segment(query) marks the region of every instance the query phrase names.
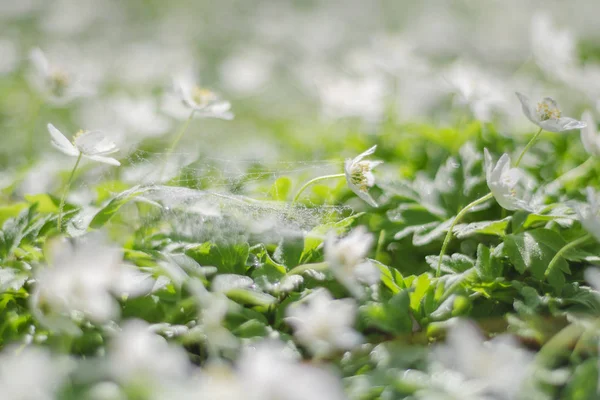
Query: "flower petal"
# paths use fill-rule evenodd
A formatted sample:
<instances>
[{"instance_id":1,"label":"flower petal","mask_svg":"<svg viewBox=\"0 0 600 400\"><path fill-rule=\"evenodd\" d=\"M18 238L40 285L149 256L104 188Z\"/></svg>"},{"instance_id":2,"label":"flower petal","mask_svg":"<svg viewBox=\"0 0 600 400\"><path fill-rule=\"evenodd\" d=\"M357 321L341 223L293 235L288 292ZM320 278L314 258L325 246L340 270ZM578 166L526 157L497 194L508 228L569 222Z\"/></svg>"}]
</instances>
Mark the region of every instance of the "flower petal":
<instances>
[{"instance_id":1,"label":"flower petal","mask_svg":"<svg viewBox=\"0 0 600 400\"><path fill-rule=\"evenodd\" d=\"M582 116L582 121L586 123L587 126L581 129L580 137L583 145L586 151L589 154L596 157L600 156L600 138L596 127L596 123L591 112L589 111L585 111Z\"/></svg>"},{"instance_id":2,"label":"flower petal","mask_svg":"<svg viewBox=\"0 0 600 400\"><path fill-rule=\"evenodd\" d=\"M576 120L572 118L566 117L562 117L558 119L550 119L545 121L541 121L537 124L544 129L551 132L561 132L569 130L577 129L581 129L587 126L586 122Z\"/></svg>"},{"instance_id":3,"label":"flower petal","mask_svg":"<svg viewBox=\"0 0 600 400\"><path fill-rule=\"evenodd\" d=\"M535 110L532 103L528 97L519 92L516 92L516 94L521 103L523 112L528 119L535 124L539 124L539 121L535 112Z\"/></svg>"},{"instance_id":4,"label":"flower petal","mask_svg":"<svg viewBox=\"0 0 600 400\"><path fill-rule=\"evenodd\" d=\"M49 74L50 70L49 62L44 54L40 48L34 48L30 53L30 59L32 64L38 73L43 76L47 76Z\"/></svg>"},{"instance_id":5,"label":"flower petal","mask_svg":"<svg viewBox=\"0 0 600 400\"><path fill-rule=\"evenodd\" d=\"M79 151L59 130L49 123L47 126L47 128L51 136L52 145L62 152L68 155L73 156L79 156Z\"/></svg>"},{"instance_id":6,"label":"flower petal","mask_svg":"<svg viewBox=\"0 0 600 400\"><path fill-rule=\"evenodd\" d=\"M375 145L373 146L364 152L355 157L352 161L354 163L360 162L363 158L374 153L377 147L377 145Z\"/></svg>"},{"instance_id":7,"label":"flower petal","mask_svg":"<svg viewBox=\"0 0 600 400\"><path fill-rule=\"evenodd\" d=\"M92 160L116 166L120 166L121 164L119 161L111 157L106 157L98 155L88 155L84 154L84 157Z\"/></svg>"},{"instance_id":8,"label":"flower petal","mask_svg":"<svg viewBox=\"0 0 600 400\"><path fill-rule=\"evenodd\" d=\"M80 151L86 155L106 155L115 153L118 149L116 145L106 137L104 133L100 131L89 131L80 135L75 138L75 145Z\"/></svg>"}]
</instances>

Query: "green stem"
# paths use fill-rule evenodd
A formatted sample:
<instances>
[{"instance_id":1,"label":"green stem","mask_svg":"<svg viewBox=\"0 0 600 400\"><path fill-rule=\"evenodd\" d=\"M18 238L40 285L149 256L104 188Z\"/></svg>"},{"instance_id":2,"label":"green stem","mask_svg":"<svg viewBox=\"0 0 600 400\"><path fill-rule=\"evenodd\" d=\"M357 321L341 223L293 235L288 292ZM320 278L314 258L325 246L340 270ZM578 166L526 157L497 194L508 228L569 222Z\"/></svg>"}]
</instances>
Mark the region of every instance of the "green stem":
<instances>
[{"instance_id":1,"label":"green stem","mask_svg":"<svg viewBox=\"0 0 600 400\"><path fill-rule=\"evenodd\" d=\"M287 272L286 276L296 275L300 275L306 271L309 270L324 271L328 269L329 265L327 262L320 262L318 263L311 263L298 265Z\"/></svg>"},{"instance_id":2,"label":"green stem","mask_svg":"<svg viewBox=\"0 0 600 400\"><path fill-rule=\"evenodd\" d=\"M171 155L183 137L195 113L194 109L189 116L180 129L167 151L161 172L160 176L161 178L164 173L166 167Z\"/></svg>"},{"instance_id":3,"label":"green stem","mask_svg":"<svg viewBox=\"0 0 600 400\"><path fill-rule=\"evenodd\" d=\"M439 277L441 272L441 266L443 258L452 236L453 229L455 226L464 216L470 209L476 206L485 202L493 197L493 193L488 193L488 194L472 202L463 208L456 216L453 220L449 228L445 237L439 257L436 273L436 277Z\"/></svg>"},{"instance_id":4,"label":"green stem","mask_svg":"<svg viewBox=\"0 0 600 400\"><path fill-rule=\"evenodd\" d=\"M315 178L312 179L305 183L299 190L294 197L292 201L292 204L296 202L299 198L303 191L310 185L319 181L329 179L343 177L346 175L344 174L335 174L331 175L327 175Z\"/></svg>"},{"instance_id":5,"label":"green stem","mask_svg":"<svg viewBox=\"0 0 600 400\"><path fill-rule=\"evenodd\" d=\"M540 128L539 130L527 144L526 146L521 153L516 162L514 166L514 167L518 167L519 166L522 159L527 152L533 145L543 130L543 128Z\"/></svg>"},{"instance_id":6,"label":"green stem","mask_svg":"<svg viewBox=\"0 0 600 400\"><path fill-rule=\"evenodd\" d=\"M565 183L572 180L578 178L588 172L590 168L594 166L596 161L595 161L594 157L590 157L584 162L578 166L570 170L559 177L547 185L548 190L557 189L561 187Z\"/></svg>"},{"instance_id":7,"label":"green stem","mask_svg":"<svg viewBox=\"0 0 600 400\"><path fill-rule=\"evenodd\" d=\"M557 263L564 253L571 249L576 247L590 239L591 239L591 234L587 234L575 240L561 248L552 259L549 264L544 274L546 278L550 274Z\"/></svg>"},{"instance_id":8,"label":"green stem","mask_svg":"<svg viewBox=\"0 0 600 400\"><path fill-rule=\"evenodd\" d=\"M62 230L62 221L63 211L66 199L68 193L75 175L75 173L79 165L82 158L82 153L80 153L74 166L62 195L59 207L58 214L57 227L59 234Z\"/></svg>"}]
</instances>

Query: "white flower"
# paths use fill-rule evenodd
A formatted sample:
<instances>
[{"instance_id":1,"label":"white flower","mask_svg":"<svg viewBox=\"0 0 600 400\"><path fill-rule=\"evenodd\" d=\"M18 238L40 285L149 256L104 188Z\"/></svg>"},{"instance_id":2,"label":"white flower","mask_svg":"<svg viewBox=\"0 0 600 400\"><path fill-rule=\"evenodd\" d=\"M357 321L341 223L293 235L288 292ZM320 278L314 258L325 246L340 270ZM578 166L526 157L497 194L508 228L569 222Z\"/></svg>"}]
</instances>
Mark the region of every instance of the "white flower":
<instances>
[{"instance_id":1,"label":"white flower","mask_svg":"<svg viewBox=\"0 0 600 400\"><path fill-rule=\"evenodd\" d=\"M119 166L121 162L111 157L106 156L112 154L119 150L114 143L109 140L101 131L83 131L75 135L73 142L69 141L60 131L51 124L48 124L47 127L50 134L53 146L65 154L76 157L80 156L93 160L105 163L112 165Z\"/></svg>"},{"instance_id":2,"label":"white flower","mask_svg":"<svg viewBox=\"0 0 600 400\"><path fill-rule=\"evenodd\" d=\"M600 242L600 200L597 193L590 187L586 188L587 200L587 204L578 204L575 208L582 226L598 241Z\"/></svg>"},{"instance_id":3,"label":"white flower","mask_svg":"<svg viewBox=\"0 0 600 400\"><path fill-rule=\"evenodd\" d=\"M72 241L66 240L51 244L51 264L42 268L35 274L36 284L31 300L35 316L44 324L54 329L65 330L77 333L79 329L69 320L73 317L79 318L84 317L95 323L104 323L119 316L119 305L113 296L125 294L132 297L147 293L151 288L152 279L140 281L135 285L130 284L138 278L129 274L129 268L122 264L122 252L120 248L107 245L101 236L92 234Z\"/></svg>"},{"instance_id":4,"label":"white flower","mask_svg":"<svg viewBox=\"0 0 600 400\"><path fill-rule=\"evenodd\" d=\"M518 196L523 193L523 188L519 184L519 180L524 176L520 169L511 167L511 160L509 155L504 153L495 165L490 154L487 149L484 149L486 176L488 186L499 205L505 209L513 211L521 209L531 211L532 209L528 203Z\"/></svg>"},{"instance_id":5,"label":"white flower","mask_svg":"<svg viewBox=\"0 0 600 400\"><path fill-rule=\"evenodd\" d=\"M30 59L33 69L30 79L32 85L43 94L47 97L49 101L57 105L63 105L76 98L86 96L93 94L93 90L84 86L76 76L66 70L50 63L43 52L38 48L34 48L30 54Z\"/></svg>"},{"instance_id":6,"label":"white flower","mask_svg":"<svg viewBox=\"0 0 600 400\"><path fill-rule=\"evenodd\" d=\"M23 349L15 347L7 347L0 355L0 391L2 399L9 400L25 400L29 399L42 400L52 400L56 398L56 393L63 383L64 379L72 368L70 359L53 357L46 351L40 348L30 347Z\"/></svg>"},{"instance_id":7,"label":"white flower","mask_svg":"<svg viewBox=\"0 0 600 400\"><path fill-rule=\"evenodd\" d=\"M465 321L459 321L450 330L445 344L440 346L433 351L432 369L435 371L448 370L457 372L466 378L469 383L480 385L491 398L504 399L516 399L524 385L531 377L533 362L533 355L525 349L521 348L513 337L505 335L498 336L486 342L475 326Z\"/></svg>"},{"instance_id":8,"label":"white flower","mask_svg":"<svg viewBox=\"0 0 600 400\"><path fill-rule=\"evenodd\" d=\"M561 116L561 112L555 100L549 97L545 97L541 101L534 105L528 97L518 92L515 92L522 105L522 109L525 115L530 121L547 131L554 132L560 132L575 129L580 129L585 127L587 123L570 118Z\"/></svg>"},{"instance_id":9,"label":"white flower","mask_svg":"<svg viewBox=\"0 0 600 400\"><path fill-rule=\"evenodd\" d=\"M246 399L253 400L275 399L282 400L342 400L346 398L339 378L327 371L296 360L290 353L290 349L277 342L264 342L252 347L247 347L238 364L239 377L245 389Z\"/></svg>"},{"instance_id":10,"label":"white flower","mask_svg":"<svg viewBox=\"0 0 600 400\"><path fill-rule=\"evenodd\" d=\"M195 117L208 118L215 118L229 120L233 119L233 114L230 110L232 105L227 101L223 100L214 92L204 88L199 87L188 79L179 79L174 82L173 92L166 94L163 100L163 108L166 113L176 118L185 119L189 117L192 111Z\"/></svg>"},{"instance_id":11,"label":"white flower","mask_svg":"<svg viewBox=\"0 0 600 400\"><path fill-rule=\"evenodd\" d=\"M600 157L600 135L598 132L596 123L591 112L589 111L585 111L582 116L582 119L587 126L581 129L581 140L585 149L591 156Z\"/></svg>"},{"instance_id":12,"label":"white flower","mask_svg":"<svg viewBox=\"0 0 600 400\"><path fill-rule=\"evenodd\" d=\"M356 304L353 299L344 299L334 300L330 293L325 289L319 289L302 300L290 306L286 311L285 321L293 327L295 335L300 343L304 345L317 357L327 356L337 350L349 350L362 342L362 336L354 330L353 326L356 316Z\"/></svg>"},{"instance_id":13,"label":"white flower","mask_svg":"<svg viewBox=\"0 0 600 400\"><path fill-rule=\"evenodd\" d=\"M108 355L109 369L115 380L126 385L160 386L165 383L172 382L180 382L187 378L191 368L188 357L184 349L177 345L168 343L163 337L152 332L151 328L145 321L137 320L126 321L122 329L111 342Z\"/></svg>"},{"instance_id":14,"label":"white flower","mask_svg":"<svg viewBox=\"0 0 600 400\"><path fill-rule=\"evenodd\" d=\"M373 235L362 226L355 229L344 238L338 239L331 232L325 242L325 260L336 279L342 284L356 297L362 297L363 289L360 283L364 283L370 285L379 282L380 270L365 258L374 241Z\"/></svg>"},{"instance_id":15,"label":"white flower","mask_svg":"<svg viewBox=\"0 0 600 400\"><path fill-rule=\"evenodd\" d=\"M373 168L383 163L383 161L373 161L363 160L363 158L374 153L377 147L376 145L352 159L346 159L344 168L346 179L349 187L354 193L373 207L377 207L377 204L368 192L368 189L374 185L375 181L374 175L371 172Z\"/></svg>"}]
</instances>

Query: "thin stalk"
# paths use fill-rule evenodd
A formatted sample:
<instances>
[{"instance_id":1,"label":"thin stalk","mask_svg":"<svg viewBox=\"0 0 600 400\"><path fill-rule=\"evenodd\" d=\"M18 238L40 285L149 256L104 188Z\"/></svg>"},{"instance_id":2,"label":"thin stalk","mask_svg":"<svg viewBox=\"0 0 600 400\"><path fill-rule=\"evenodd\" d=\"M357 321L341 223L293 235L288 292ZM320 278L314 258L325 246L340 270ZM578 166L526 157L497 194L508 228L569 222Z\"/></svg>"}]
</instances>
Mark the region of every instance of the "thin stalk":
<instances>
[{"instance_id":1,"label":"thin stalk","mask_svg":"<svg viewBox=\"0 0 600 400\"><path fill-rule=\"evenodd\" d=\"M74 166L62 195L59 207L58 214L57 227L59 234L62 230L62 221L63 211L66 199L68 193L74 178L77 169L79 165L82 158L82 154L81 151Z\"/></svg>"},{"instance_id":2,"label":"thin stalk","mask_svg":"<svg viewBox=\"0 0 600 400\"><path fill-rule=\"evenodd\" d=\"M548 190L551 191L559 188L565 183L573 180L578 178L588 172L590 168L594 166L596 161L595 161L594 157L590 157L584 162L578 166L570 170L559 177L547 185Z\"/></svg>"},{"instance_id":3,"label":"thin stalk","mask_svg":"<svg viewBox=\"0 0 600 400\"><path fill-rule=\"evenodd\" d=\"M516 162L514 166L514 167L518 167L519 166L522 159L527 152L533 145L543 130L543 128L540 128L539 130L527 144L526 146L521 153Z\"/></svg>"},{"instance_id":4,"label":"thin stalk","mask_svg":"<svg viewBox=\"0 0 600 400\"><path fill-rule=\"evenodd\" d=\"M292 204L296 202L299 198L303 191L309 186L319 181L323 180L336 178L343 177L346 175L344 174L334 174L332 175L327 175L315 178L312 179L305 183L299 190L294 197L292 201Z\"/></svg>"},{"instance_id":5,"label":"thin stalk","mask_svg":"<svg viewBox=\"0 0 600 400\"><path fill-rule=\"evenodd\" d=\"M470 209L476 206L485 202L493 197L493 193L488 193L488 194L472 202L463 208L456 216L453 220L449 228L445 237L439 257L438 262L436 273L436 277L440 277L442 260L450 241L452 237L452 231L455 226L464 216Z\"/></svg>"},{"instance_id":6,"label":"thin stalk","mask_svg":"<svg viewBox=\"0 0 600 400\"><path fill-rule=\"evenodd\" d=\"M195 113L194 109L190 114L190 115L184 123L177 134L175 138L168 149L165 156L165 160L161 172L160 177L161 179L171 155L183 137Z\"/></svg>"},{"instance_id":7,"label":"thin stalk","mask_svg":"<svg viewBox=\"0 0 600 400\"><path fill-rule=\"evenodd\" d=\"M591 234L587 234L567 244L559 250L550 262L544 274L546 278L551 273L558 261L562 256L565 252L582 244L591 238Z\"/></svg>"}]
</instances>

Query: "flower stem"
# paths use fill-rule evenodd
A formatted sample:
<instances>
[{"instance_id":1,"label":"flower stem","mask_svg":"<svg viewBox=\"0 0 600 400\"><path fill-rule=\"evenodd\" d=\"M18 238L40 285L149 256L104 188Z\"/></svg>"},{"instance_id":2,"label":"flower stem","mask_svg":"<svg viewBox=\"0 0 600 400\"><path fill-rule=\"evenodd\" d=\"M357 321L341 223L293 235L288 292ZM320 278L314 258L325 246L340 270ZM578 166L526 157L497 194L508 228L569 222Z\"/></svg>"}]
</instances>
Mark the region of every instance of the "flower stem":
<instances>
[{"instance_id":1,"label":"flower stem","mask_svg":"<svg viewBox=\"0 0 600 400\"><path fill-rule=\"evenodd\" d=\"M195 113L194 109L189 116L180 129L175 138L168 149L166 154L162 169L161 170L160 179L161 179L171 155L183 137Z\"/></svg>"},{"instance_id":2,"label":"flower stem","mask_svg":"<svg viewBox=\"0 0 600 400\"><path fill-rule=\"evenodd\" d=\"M306 188L312 184L322 180L337 178L346 176L344 175L346 174L335 174L331 175L327 175L319 177L314 178L305 183L298 191L294 197L292 201L292 204L296 202L299 198L302 193Z\"/></svg>"},{"instance_id":3,"label":"flower stem","mask_svg":"<svg viewBox=\"0 0 600 400\"><path fill-rule=\"evenodd\" d=\"M514 167L518 167L519 166L522 159L527 152L533 145L543 130L543 128L540 128L539 130L527 144L526 146L521 153L516 162L514 166Z\"/></svg>"},{"instance_id":4,"label":"flower stem","mask_svg":"<svg viewBox=\"0 0 600 400\"><path fill-rule=\"evenodd\" d=\"M62 231L62 221L63 211L66 199L68 193L74 178L77 169L80 163L82 157L82 153L80 153L74 166L62 195L59 206L58 215L57 225L57 229L59 233Z\"/></svg>"},{"instance_id":5,"label":"flower stem","mask_svg":"<svg viewBox=\"0 0 600 400\"><path fill-rule=\"evenodd\" d=\"M546 278L551 273L558 261L562 256L565 252L582 244L591 238L591 234L587 234L567 244L559 250L550 262L544 274Z\"/></svg>"},{"instance_id":6,"label":"flower stem","mask_svg":"<svg viewBox=\"0 0 600 400\"><path fill-rule=\"evenodd\" d=\"M493 197L493 193L488 193L488 194L472 202L463 208L456 216L453 220L449 228L445 237L439 257L438 262L436 273L436 277L439 277L441 272L441 266L443 258L452 236L453 229L455 226L464 216L470 209L476 206L485 202Z\"/></svg>"},{"instance_id":7,"label":"flower stem","mask_svg":"<svg viewBox=\"0 0 600 400\"><path fill-rule=\"evenodd\" d=\"M559 177L547 185L547 190L551 192L560 188L563 184L567 182L578 178L588 172L591 167L593 167L596 161L595 161L594 157L590 157L584 162L578 166L570 170Z\"/></svg>"}]
</instances>

